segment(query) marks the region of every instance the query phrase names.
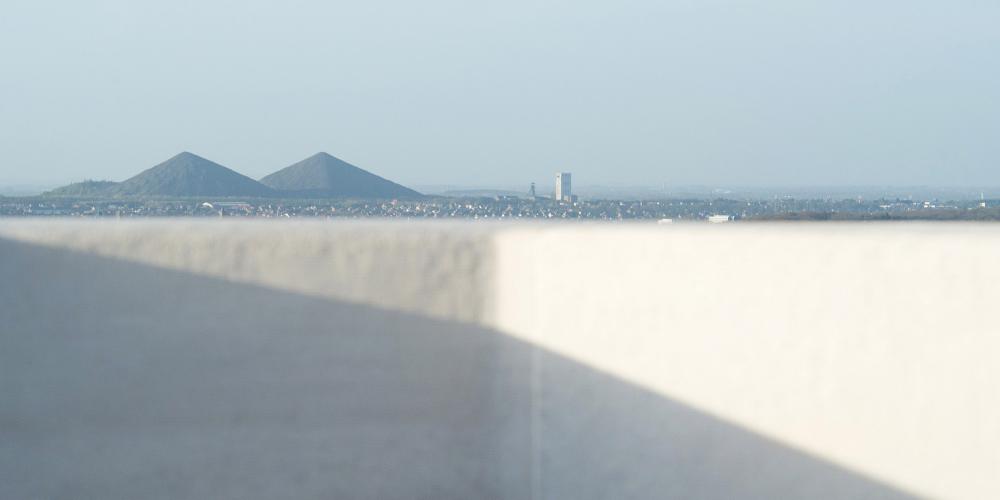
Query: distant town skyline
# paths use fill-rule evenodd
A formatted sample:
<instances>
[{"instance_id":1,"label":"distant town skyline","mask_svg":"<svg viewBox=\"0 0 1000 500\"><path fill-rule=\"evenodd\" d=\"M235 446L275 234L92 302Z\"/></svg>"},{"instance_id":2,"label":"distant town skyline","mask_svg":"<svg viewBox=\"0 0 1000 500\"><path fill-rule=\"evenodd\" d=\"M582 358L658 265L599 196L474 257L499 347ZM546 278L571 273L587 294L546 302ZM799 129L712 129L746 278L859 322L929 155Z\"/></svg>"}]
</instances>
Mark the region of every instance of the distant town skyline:
<instances>
[{"instance_id":1,"label":"distant town skyline","mask_svg":"<svg viewBox=\"0 0 1000 500\"><path fill-rule=\"evenodd\" d=\"M191 151L257 179L313 152L324 151L405 185L537 186L546 191L553 171L573 171L577 185L865 186L1000 186L1000 65L995 64L1000 43L1000 5L994 2L856 1L814 4L785 0L749 4L733 0L683 1L514 1L488 5L436 0L418 3L390 0L359 3L241 1L149 1L105 0L90 2L9 0L0 19L0 185L36 184L57 185L89 178L120 181L181 151Z\"/></svg>"}]
</instances>

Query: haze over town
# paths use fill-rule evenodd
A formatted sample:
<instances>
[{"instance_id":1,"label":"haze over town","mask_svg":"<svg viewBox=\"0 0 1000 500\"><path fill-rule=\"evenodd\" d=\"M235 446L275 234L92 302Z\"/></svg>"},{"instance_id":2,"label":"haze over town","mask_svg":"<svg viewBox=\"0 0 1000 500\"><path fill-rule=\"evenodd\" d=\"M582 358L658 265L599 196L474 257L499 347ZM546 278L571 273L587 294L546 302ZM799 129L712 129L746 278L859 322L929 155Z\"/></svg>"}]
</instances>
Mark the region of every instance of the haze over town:
<instances>
[{"instance_id":1,"label":"haze over town","mask_svg":"<svg viewBox=\"0 0 1000 500\"><path fill-rule=\"evenodd\" d=\"M461 500L1000 499L1000 52L999 0L613 0L281 0L0 0L0 499L414 499Z\"/></svg>"},{"instance_id":2,"label":"haze over town","mask_svg":"<svg viewBox=\"0 0 1000 500\"><path fill-rule=\"evenodd\" d=\"M782 0L756 4L731 1L685 2L512 1L485 7L447 0L416 3L393 0L358 3L296 2L293 8L275 2L133 2L122 0L47 3L11 0L0 17L0 53L6 69L0 74L0 184L23 194L89 178L120 181L181 151L192 151L257 179L315 151L325 151L407 186L527 190L530 181L548 189L554 171L572 171L582 194L585 186L683 191L685 185L727 190L773 186L809 187L856 195L856 186L888 186L904 196L913 186L958 188L969 197L1000 183L1000 66L997 62L999 4L989 2L857 1L817 4Z\"/></svg>"}]
</instances>

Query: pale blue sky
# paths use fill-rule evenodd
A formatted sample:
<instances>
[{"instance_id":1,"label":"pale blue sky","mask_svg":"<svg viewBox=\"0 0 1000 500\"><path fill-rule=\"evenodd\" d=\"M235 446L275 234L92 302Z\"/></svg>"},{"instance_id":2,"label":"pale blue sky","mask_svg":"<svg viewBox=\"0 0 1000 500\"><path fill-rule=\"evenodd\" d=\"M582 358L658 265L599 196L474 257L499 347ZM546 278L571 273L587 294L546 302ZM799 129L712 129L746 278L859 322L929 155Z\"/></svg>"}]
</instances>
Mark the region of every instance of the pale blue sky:
<instances>
[{"instance_id":1,"label":"pale blue sky","mask_svg":"<svg viewBox=\"0 0 1000 500\"><path fill-rule=\"evenodd\" d=\"M1000 184L1000 1L603 1L271 1L76 1L2 0L0 10L0 183L73 181L88 178L124 179L182 150L192 151L256 178L321 150L405 184L514 185L548 182L556 170L573 171L574 183L768 185L925 184L954 185Z\"/></svg>"}]
</instances>

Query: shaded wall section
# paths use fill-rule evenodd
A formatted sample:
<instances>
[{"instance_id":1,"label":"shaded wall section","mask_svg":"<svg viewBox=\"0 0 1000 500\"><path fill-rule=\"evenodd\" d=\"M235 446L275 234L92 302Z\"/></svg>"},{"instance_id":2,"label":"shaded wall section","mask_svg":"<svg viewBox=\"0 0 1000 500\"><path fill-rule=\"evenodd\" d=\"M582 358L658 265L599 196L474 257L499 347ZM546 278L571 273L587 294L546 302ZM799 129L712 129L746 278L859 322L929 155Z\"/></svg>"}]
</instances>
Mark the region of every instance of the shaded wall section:
<instances>
[{"instance_id":1,"label":"shaded wall section","mask_svg":"<svg viewBox=\"0 0 1000 500\"><path fill-rule=\"evenodd\" d=\"M77 252L0 240L0 498L529 498L527 433L526 348L523 344L485 328L176 271Z\"/></svg>"}]
</instances>

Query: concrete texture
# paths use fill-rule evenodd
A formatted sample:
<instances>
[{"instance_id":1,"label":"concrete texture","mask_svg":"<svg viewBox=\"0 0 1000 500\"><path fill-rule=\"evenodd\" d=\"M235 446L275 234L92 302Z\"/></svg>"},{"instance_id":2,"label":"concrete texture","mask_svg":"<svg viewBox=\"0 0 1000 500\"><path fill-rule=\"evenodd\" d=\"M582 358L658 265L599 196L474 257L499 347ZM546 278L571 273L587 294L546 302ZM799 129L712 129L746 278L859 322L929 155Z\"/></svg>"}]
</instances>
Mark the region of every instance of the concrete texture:
<instances>
[{"instance_id":1,"label":"concrete texture","mask_svg":"<svg viewBox=\"0 0 1000 500\"><path fill-rule=\"evenodd\" d=\"M997 498L1000 489L1000 339L994 307L1000 297L1000 225L816 224L702 226L514 225L367 222L285 223L194 221L109 222L2 220L0 235L0 498L740 498Z\"/></svg>"},{"instance_id":2,"label":"concrete texture","mask_svg":"<svg viewBox=\"0 0 1000 500\"><path fill-rule=\"evenodd\" d=\"M516 231L498 236L497 328L528 342L783 443L918 494L943 498L1000 498L1000 316L1000 226L931 224L753 224L724 227L550 227L532 234ZM602 483L601 477L584 474L573 481Z\"/></svg>"},{"instance_id":3,"label":"concrete texture","mask_svg":"<svg viewBox=\"0 0 1000 500\"><path fill-rule=\"evenodd\" d=\"M526 436L507 427L524 427L518 415L527 415L523 348L517 342L478 327L147 266L79 253L0 241L0 433L0 498L171 498L481 498L527 497Z\"/></svg>"}]
</instances>

